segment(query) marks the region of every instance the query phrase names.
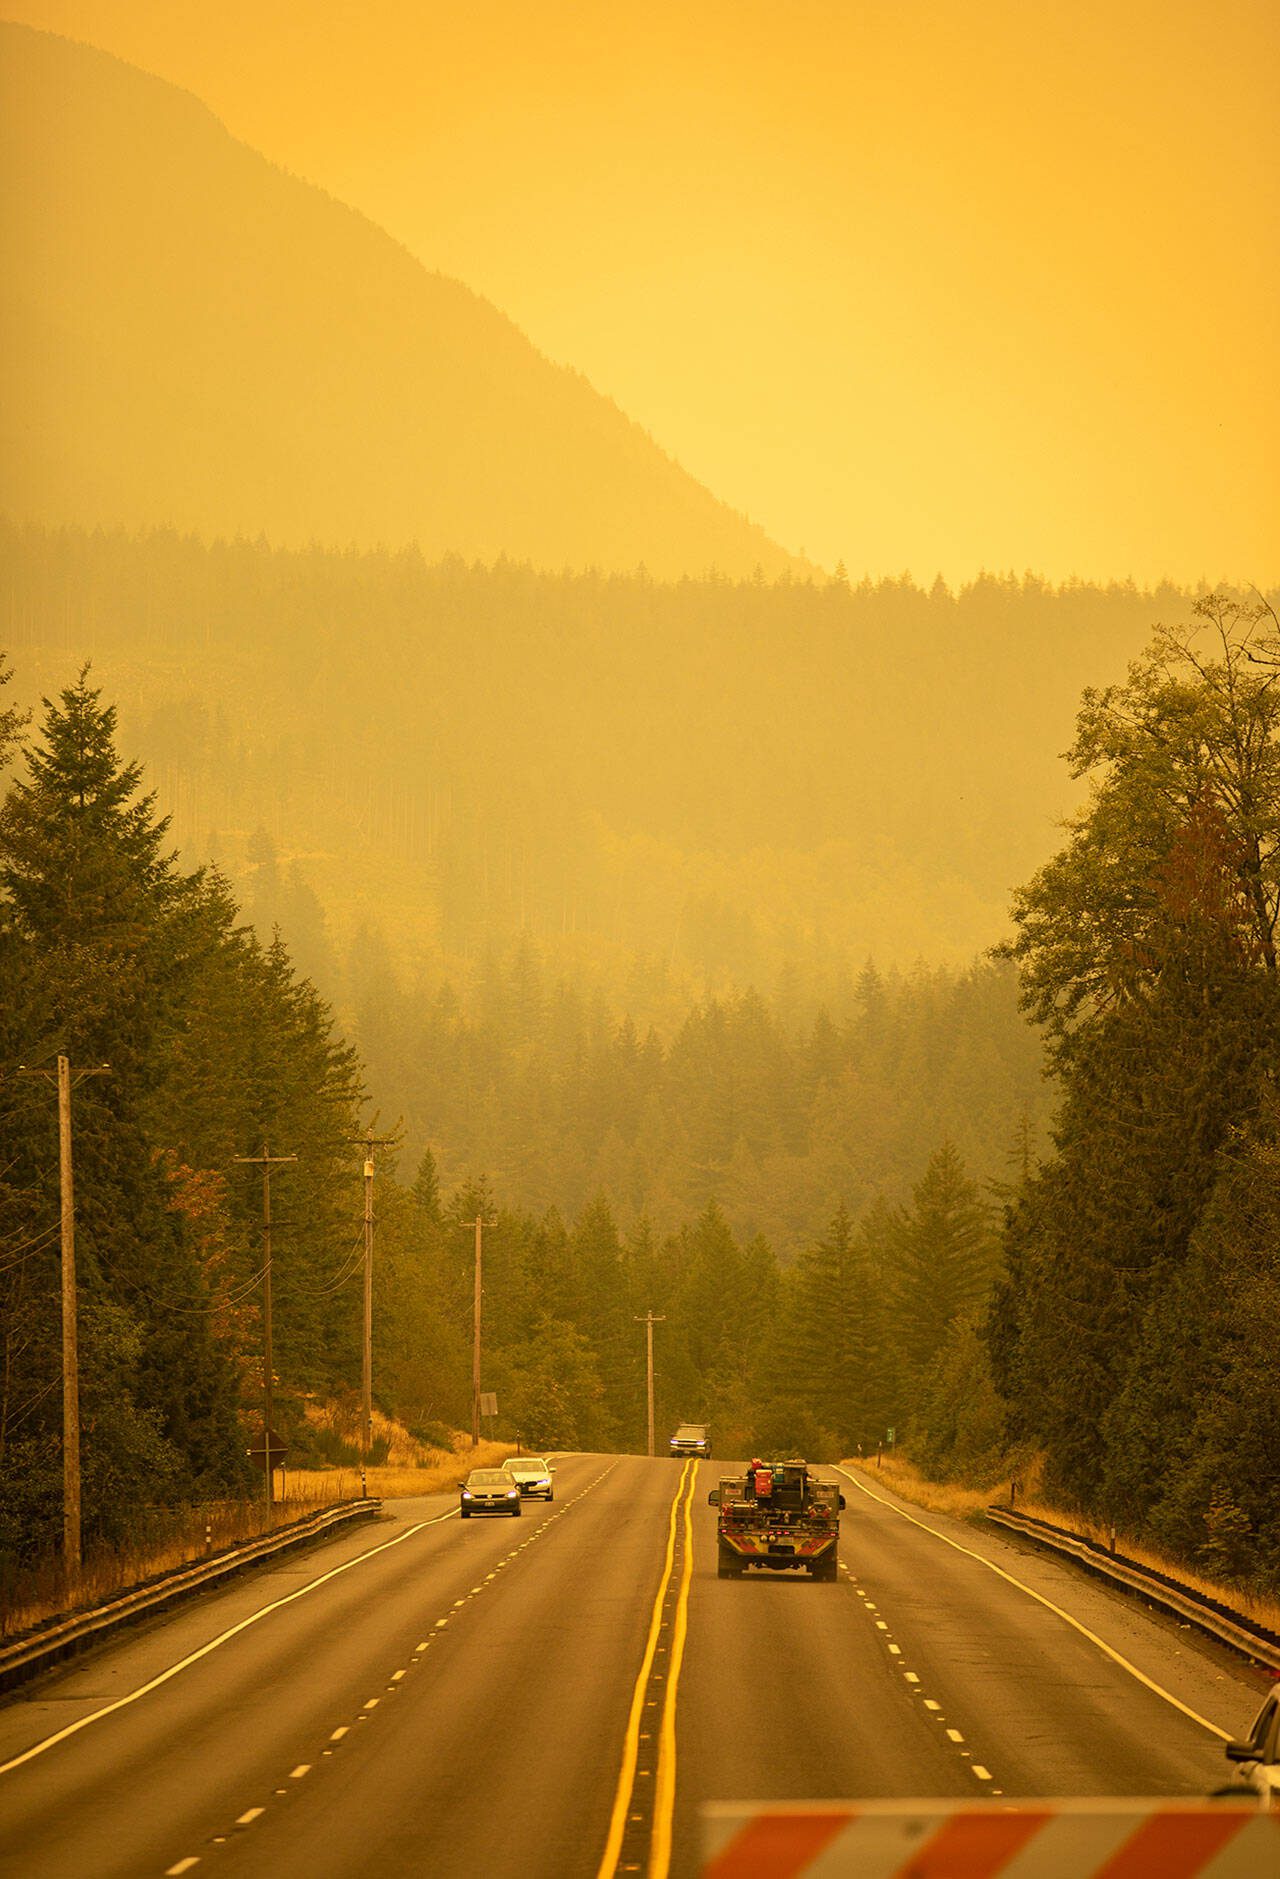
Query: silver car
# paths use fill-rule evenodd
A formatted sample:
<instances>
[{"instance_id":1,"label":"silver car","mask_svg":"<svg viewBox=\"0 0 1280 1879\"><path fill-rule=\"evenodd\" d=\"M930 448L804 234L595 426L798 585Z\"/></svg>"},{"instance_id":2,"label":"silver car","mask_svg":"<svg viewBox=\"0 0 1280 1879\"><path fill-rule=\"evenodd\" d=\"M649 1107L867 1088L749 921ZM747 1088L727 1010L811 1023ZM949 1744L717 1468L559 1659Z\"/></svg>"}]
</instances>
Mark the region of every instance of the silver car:
<instances>
[{"instance_id":1,"label":"silver car","mask_svg":"<svg viewBox=\"0 0 1280 1879\"><path fill-rule=\"evenodd\" d=\"M502 1513L519 1517L522 1511L519 1491L509 1475L503 1469L481 1469L472 1471L460 1486L460 1510L462 1519L466 1519L473 1513Z\"/></svg>"},{"instance_id":2,"label":"silver car","mask_svg":"<svg viewBox=\"0 0 1280 1879\"><path fill-rule=\"evenodd\" d=\"M554 1471L547 1460L532 1456L507 1457L503 1464L503 1470L516 1485L522 1497L541 1497L549 1502L554 1499L553 1477Z\"/></svg>"},{"instance_id":3,"label":"silver car","mask_svg":"<svg viewBox=\"0 0 1280 1879\"><path fill-rule=\"evenodd\" d=\"M1238 1765L1241 1775L1262 1798L1264 1805L1280 1809L1280 1690L1272 1690L1264 1701L1245 1740L1228 1742L1224 1751L1228 1760Z\"/></svg>"}]
</instances>

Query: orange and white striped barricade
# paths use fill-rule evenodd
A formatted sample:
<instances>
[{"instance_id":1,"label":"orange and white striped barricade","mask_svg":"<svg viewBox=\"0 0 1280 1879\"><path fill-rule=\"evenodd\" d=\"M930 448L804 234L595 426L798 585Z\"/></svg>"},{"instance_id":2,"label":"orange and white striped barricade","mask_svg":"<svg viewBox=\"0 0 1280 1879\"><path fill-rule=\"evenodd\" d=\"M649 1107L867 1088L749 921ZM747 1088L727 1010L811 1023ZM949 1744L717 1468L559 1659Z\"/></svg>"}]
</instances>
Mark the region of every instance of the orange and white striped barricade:
<instances>
[{"instance_id":1,"label":"orange and white striped barricade","mask_svg":"<svg viewBox=\"0 0 1280 1879\"><path fill-rule=\"evenodd\" d=\"M786 1804L710 1804L702 1807L703 1879L1280 1879L1280 1812L1264 1812L1251 1800L1108 1799L1007 1802L885 1801Z\"/></svg>"}]
</instances>

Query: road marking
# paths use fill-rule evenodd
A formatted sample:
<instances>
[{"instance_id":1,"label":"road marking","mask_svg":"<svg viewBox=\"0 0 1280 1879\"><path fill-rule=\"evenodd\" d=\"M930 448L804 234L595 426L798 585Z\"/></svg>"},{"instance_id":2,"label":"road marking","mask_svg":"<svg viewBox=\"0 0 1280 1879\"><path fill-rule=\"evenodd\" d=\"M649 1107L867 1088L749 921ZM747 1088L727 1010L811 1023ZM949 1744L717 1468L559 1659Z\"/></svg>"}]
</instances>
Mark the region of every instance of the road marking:
<instances>
[{"instance_id":1,"label":"road marking","mask_svg":"<svg viewBox=\"0 0 1280 1879\"><path fill-rule=\"evenodd\" d=\"M455 1508L444 1514L416 1524L394 1538L361 1554L263 1607L229 1628L134 1690L68 1725L0 1765L0 1776L19 1767L92 1724L139 1700L268 1616L306 1596L332 1580L406 1541L427 1528L457 1515Z\"/></svg>"},{"instance_id":2,"label":"road marking","mask_svg":"<svg viewBox=\"0 0 1280 1879\"><path fill-rule=\"evenodd\" d=\"M624 1736L622 1761L606 1845L596 1879L611 1879L619 1869L618 1862L627 1823L632 1792L636 1778L639 1747L639 1721L646 1703L645 1698L662 1621L662 1608L673 1569L677 1513L690 1463L686 1462L671 1504L664 1563L653 1607L646 1646L634 1688L628 1723Z\"/></svg>"},{"instance_id":3,"label":"road marking","mask_svg":"<svg viewBox=\"0 0 1280 1879\"><path fill-rule=\"evenodd\" d=\"M941 1705L938 1701L931 1699L923 1699L924 1706L928 1709L935 1712L940 1710Z\"/></svg>"},{"instance_id":4,"label":"road marking","mask_svg":"<svg viewBox=\"0 0 1280 1879\"><path fill-rule=\"evenodd\" d=\"M348 1731L349 1726L341 1726L333 1731L329 1739L332 1742L336 1742L342 1739Z\"/></svg>"},{"instance_id":5,"label":"road marking","mask_svg":"<svg viewBox=\"0 0 1280 1879\"><path fill-rule=\"evenodd\" d=\"M166 1879L176 1879L177 1875L183 1874L199 1863L199 1856L189 1856L176 1863L166 1870Z\"/></svg>"},{"instance_id":6,"label":"road marking","mask_svg":"<svg viewBox=\"0 0 1280 1879\"><path fill-rule=\"evenodd\" d=\"M903 1671L904 1677L909 1683L918 1684L920 1680L918 1675L909 1671Z\"/></svg>"},{"instance_id":7,"label":"road marking","mask_svg":"<svg viewBox=\"0 0 1280 1879\"><path fill-rule=\"evenodd\" d=\"M403 1668L392 1673L392 1683L398 1683L405 1676L406 1672Z\"/></svg>"},{"instance_id":8,"label":"road marking","mask_svg":"<svg viewBox=\"0 0 1280 1879\"><path fill-rule=\"evenodd\" d=\"M364 1710L368 1711L378 1706L380 1699L376 1697L367 1701L363 1706Z\"/></svg>"},{"instance_id":9,"label":"road marking","mask_svg":"<svg viewBox=\"0 0 1280 1879\"><path fill-rule=\"evenodd\" d=\"M952 1728L948 1728L946 1732L949 1738L956 1743L962 1743L964 1738L962 1733Z\"/></svg>"},{"instance_id":10,"label":"road marking","mask_svg":"<svg viewBox=\"0 0 1280 1879\"><path fill-rule=\"evenodd\" d=\"M890 1654L901 1655L901 1647L895 1643L889 1641L887 1648Z\"/></svg>"},{"instance_id":11,"label":"road marking","mask_svg":"<svg viewBox=\"0 0 1280 1879\"><path fill-rule=\"evenodd\" d=\"M989 1782L992 1778L988 1770L980 1764L972 1764L972 1771L976 1778Z\"/></svg>"},{"instance_id":12,"label":"road marking","mask_svg":"<svg viewBox=\"0 0 1280 1879\"><path fill-rule=\"evenodd\" d=\"M261 1815L265 1810L261 1807L255 1807L248 1810L243 1814L237 1818L236 1824L241 1825L245 1825L249 1824Z\"/></svg>"},{"instance_id":13,"label":"road marking","mask_svg":"<svg viewBox=\"0 0 1280 1879\"><path fill-rule=\"evenodd\" d=\"M865 1495L960 1553L974 1560L1052 1612L1092 1643L1107 1657L1180 1712L1222 1741L1228 1741L1232 1738L1152 1679L1085 1625L1053 1602L981 1554L964 1546L901 1509L867 1487L848 1470L842 1467L837 1469Z\"/></svg>"},{"instance_id":14,"label":"road marking","mask_svg":"<svg viewBox=\"0 0 1280 1879\"><path fill-rule=\"evenodd\" d=\"M650 1879L666 1879L671 1859L677 1759L675 1722L678 1685L688 1627L688 1605L693 1563L693 1536L691 1508L698 1467L695 1460L684 1505L684 1559L675 1617L668 1675L668 1683L661 1728L655 1806L649 1870Z\"/></svg>"},{"instance_id":15,"label":"road marking","mask_svg":"<svg viewBox=\"0 0 1280 1879\"><path fill-rule=\"evenodd\" d=\"M297 1780L305 1776L310 1770L311 1764L298 1764L291 1772L291 1779Z\"/></svg>"}]
</instances>

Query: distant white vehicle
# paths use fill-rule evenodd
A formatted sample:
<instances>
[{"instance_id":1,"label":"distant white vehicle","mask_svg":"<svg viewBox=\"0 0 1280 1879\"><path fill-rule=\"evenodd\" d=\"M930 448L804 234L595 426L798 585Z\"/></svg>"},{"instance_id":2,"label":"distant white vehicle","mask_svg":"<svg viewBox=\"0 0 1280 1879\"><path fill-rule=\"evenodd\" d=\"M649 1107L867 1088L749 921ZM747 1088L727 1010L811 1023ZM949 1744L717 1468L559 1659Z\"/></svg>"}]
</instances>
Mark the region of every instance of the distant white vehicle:
<instances>
[{"instance_id":1,"label":"distant white vehicle","mask_svg":"<svg viewBox=\"0 0 1280 1879\"><path fill-rule=\"evenodd\" d=\"M1271 1808L1280 1808L1280 1688L1268 1693L1246 1739L1227 1743L1225 1751L1228 1760L1238 1765L1242 1775Z\"/></svg>"},{"instance_id":2,"label":"distant white vehicle","mask_svg":"<svg viewBox=\"0 0 1280 1879\"><path fill-rule=\"evenodd\" d=\"M708 1460L712 1454L711 1436L709 1426L702 1424L685 1424L677 1428L669 1443L670 1455L679 1458L691 1456Z\"/></svg>"},{"instance_id":3,"label":"distant white vehicle","mask_svg":"<svg viewBox=\"0 0 1280 1879\"><path fill-rule=\"evenodd\" d=\"M507 1457L503 1464L503 1470L516 1485L522 1498L542 1497L550 1503L554 1498L553 1478L554 1470L546 1459L532 1456Z\"/></svg>"}]
</instances>

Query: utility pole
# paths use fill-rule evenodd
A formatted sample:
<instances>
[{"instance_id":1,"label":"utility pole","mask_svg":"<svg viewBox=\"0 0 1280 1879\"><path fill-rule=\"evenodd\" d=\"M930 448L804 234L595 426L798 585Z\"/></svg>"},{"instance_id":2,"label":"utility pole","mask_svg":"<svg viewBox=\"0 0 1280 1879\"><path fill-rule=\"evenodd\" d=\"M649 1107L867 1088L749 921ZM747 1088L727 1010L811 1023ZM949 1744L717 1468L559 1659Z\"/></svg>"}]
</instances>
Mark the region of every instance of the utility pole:
<instances>
[{"instance_id":1,"label":"utility pole","mask_svg":"<svg viewBox=\"0 0 1280 1879\"><path fill-rule=\"evenodd\" d=\"M367 1493L367 1472L372 1440L372 1309L374 1148L391 1144L397 1137L378 1138L372 1134L372 1124L367 1134L355 1139L364 1145L364 1257L363 1280L362 1391L361 1450L361 1494L364 1499Z\"/></svg>"},{"instance_id":2,"label":"utility pole","mask_svg":"<svg viewBox=\"0 0 1280 1879\"><path fill-rule=\"evenodd\" d=\"M650 1309L643 1319L637 1316L634 1321L644 1323L646 1327L647 1418L647 1453L651 1458L655 1453L654 1433L654 1379L653 1356L653 1324L665 1321L665 1314L654 1315Z\"/></svg>"},{"instance_id":3,"label":"utility pole","mask_svg":"<svg viewBox=\"0 0 1280 1879\"><path fill-rule=\"evenodd\" d=\"M67 1591L76 1589L81 1569L81 1508L77 1282L74 1239L74 1199L71 1112L71 1088L88 1077L110 1074L107 1064L74 1075L67 1055L58 1053L56 1072L20 1066L19 1074L40 1076L56 1084L58 1101L60 1200L60 1242L63 1420L63 1570Z\"/></svg>"},{"instance_id":4,"label":"utility pole","mask_svg":"<svg viewBox=\"0 0 1280 1879\"><path fill-rule=\"evenodd\" d=\"M272 1270L270 1176L272 1166L297 1162L296 1154L271 1157L265 1141L261 1155L254 1157L234 1157L238 1164L261 1166L263 1187L263 1245L264 1429L263 1442L264 1458L265 1497L268 1510L272 1507L274 1499L274 1474L272 1458L273 1381Z\"/></svg>"},{"instance_id":5,"label":"utility pole","mask_svg":"<svg viewBox=\"0 0 1280 1879\"><path fill-rule=\"evenodd\" d=\"M472 1394L472 1448L478 1447L480 1428L480 1406L482 1293L482 1237L484 1222L483 1216L478 1213L474 1221L475 1239L474 1262Z\"/></svg>"}]
</instances>

